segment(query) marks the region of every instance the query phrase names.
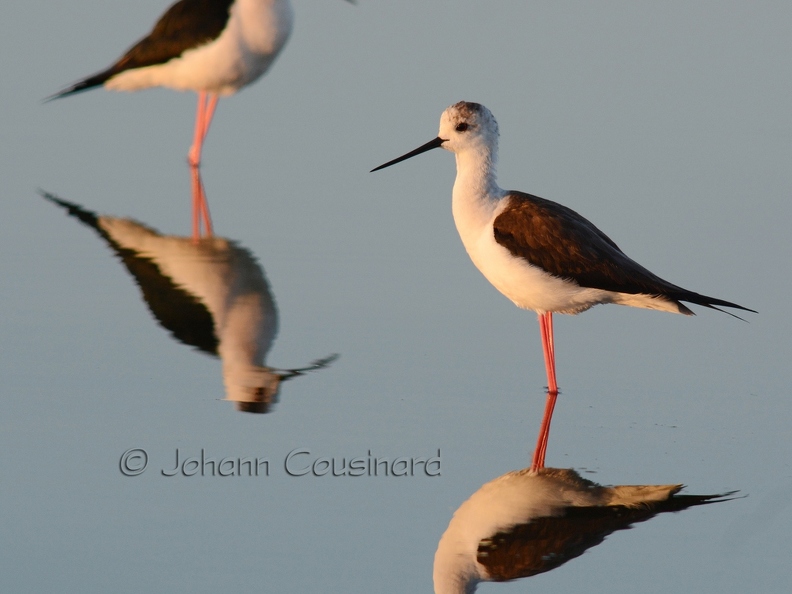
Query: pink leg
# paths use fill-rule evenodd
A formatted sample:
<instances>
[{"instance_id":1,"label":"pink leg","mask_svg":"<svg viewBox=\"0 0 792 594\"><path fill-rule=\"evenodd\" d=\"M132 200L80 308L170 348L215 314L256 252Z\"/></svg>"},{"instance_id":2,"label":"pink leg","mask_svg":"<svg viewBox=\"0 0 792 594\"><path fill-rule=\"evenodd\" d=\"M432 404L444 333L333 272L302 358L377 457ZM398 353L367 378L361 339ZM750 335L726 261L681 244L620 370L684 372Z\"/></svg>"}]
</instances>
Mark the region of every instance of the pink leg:
<instances>
[{"instance_id":1,"label":"pink leg","mask_svg":"<svg viewBox=\"0 0 792 594\"><path fill-rule=\"evenodd\" d=\"M556 381L553 334L552 312L547 312L539 315L539 320L548 384L546 407L532 461L531 470L534 471L544 468L550 425L558 393L558 389Z\"/></svg>"},{"instance_id":2,"label":"pink leg","mask_svg":"<svg viewBox=\"0 0 792 594\"><path fill-rule=\"evenodd\" d=\"M196 119L194 129L194 136L192 145L188 154L188 161L191 167L198 167L200 164L200 155L203 138L203 131L205 127L206 96L206 92L199 92L198 97L196 113Z\"/></svg>"},{"instance_id":3,"label":"pink leg","mask_svg":"<svg viewBox=\"0 0 792 594\"><path fill-rule=\"evenodd\" d=\"M554 347L554 340L552 312L547 312L543 314L539 314L539 320L546 371L548 382L548 392L557 394L558 390L556 381Z\"/></svg>"},{"instance_id":4,"label":"pink leg","mask_svg":"<svg viewBox=\"0 0 792 594\"><path fill-rule=\"evenodd\" d=\"M204 188L200 174L200 170L196 167L191 168L192 194L192 221L193 239L197 241L201 236L201 228L200 224L202 218L206 231L206 237L211 237L213 234L213 230Z\"/></svg>"},{"instance_id":5,"label":"pink leg","mask_svg":"<svg viewBox=\"0 0 792 594\"><path fill-rule=\"evenodd\" d=\"M193 143L188 154L188 161L191 167L195 168L200 167L202 147L210 126L218 100L218 95L202 91L199 92Z\"/></svg>"}]
</instances>

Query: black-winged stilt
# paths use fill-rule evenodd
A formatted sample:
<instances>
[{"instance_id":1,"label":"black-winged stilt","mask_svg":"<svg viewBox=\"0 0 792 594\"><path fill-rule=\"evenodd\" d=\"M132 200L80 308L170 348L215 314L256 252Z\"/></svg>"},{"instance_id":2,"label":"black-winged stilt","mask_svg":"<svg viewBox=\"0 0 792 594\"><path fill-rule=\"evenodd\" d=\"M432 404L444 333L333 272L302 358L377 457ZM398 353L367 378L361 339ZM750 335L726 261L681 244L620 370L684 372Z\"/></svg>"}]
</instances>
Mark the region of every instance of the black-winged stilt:
<instances>
[{"instance_id":1,"label":"black-winged stilt","mask_svg":"<svg viewBox=\"0 0 792 594\"><path fill-rule=\"evenodd\" d=\"M683 301L716 309L720 306L754 311L731 302L695 293L663 280L625 255L612 240L585 218L565 206L526 193L501 189L495 181L499 131L496 120L487 108L477 103L460 102L446 109L441 116L438 136L420 147L371 171L377 171L437 147L456 153L457 174L453 189L452 211L457 229L472 262L496 288L519 307L536 311L539 318L548 384L548 400L532 465L534 469L543 468L551 418L557 395L552 318L553 313L577 314L597 304L610 303L694 315Z\"/></svg>"},{"instance_id":2,"label":"black-winged stilt","mask_svg":"<svg viewBox=\"0 0 792 594\"><path fill-rule=\"evenodd\" d=\"M135 44L118 60L108 68L84 79L49 98L55 99L101 86L113 90L132 91L161 86L179 90L193 90L199 93L194 136L188 159L192 167L200 166L202 148L219 96L232 94L255 81L267 71L284 46L292 30L293 12L289 0L180 0L171 6L156 23L150 33Z\"/></svg>"}]
</instances>

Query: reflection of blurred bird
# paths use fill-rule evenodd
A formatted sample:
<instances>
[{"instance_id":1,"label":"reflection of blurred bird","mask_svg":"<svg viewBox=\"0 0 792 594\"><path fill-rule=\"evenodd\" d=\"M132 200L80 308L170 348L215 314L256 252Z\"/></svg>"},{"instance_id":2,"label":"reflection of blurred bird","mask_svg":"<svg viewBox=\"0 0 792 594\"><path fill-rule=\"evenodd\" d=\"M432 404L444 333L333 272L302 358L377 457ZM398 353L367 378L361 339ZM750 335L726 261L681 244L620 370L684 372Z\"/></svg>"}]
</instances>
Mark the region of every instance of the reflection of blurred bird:
<instances>
[{"instance_id":1,"label":"reflection of blurred bird","mask_svg":"<svg viewBox=\"0 0 792 594\"><path fill-rule=\"evenodd\" d=\"M460 102L446 109L441 116L438 137L422 146L373 170L378 170L432 149L440 147L456 153L457 175L453 190L453 216L462 241L473 263L496 288L518 306L538 312L548 381L548 390L554 399L558 392L555 370L552 312L576 314L598 304L611 303L692 315L682 301L717 309L721 306L753 311L730 302L689 291L663 280L629 258L608 237L582 216L562 205L518 191L505 191L495 181L499 131L496 120L488 108L476 103ZM534 468L543 467L549 419L547 413L534 458Z\"/></svg>"},{"instance_id":2,"label":"reflection of blurred bird","mask_svg":"<svg viewBox=\"0 0 792 594\"><path fill-rule=\"evenodd\" d=\"M189 155L189 161L194 167L200 164L202 148L219 95L231 95L256 80L267 71L285 44L292 30L293 13L289 0L179 0L163 14L149 35L139 41L110 67L79 82L51 97L55 99L100 86L113 90L131 91L160 86L181 90L193 90L199 93L194 139Z\"/></svg>"},{"instance_id":3,"label":"reflection of blurred bird","mask_svg":"<svg viewBox=\"0 0 792 594\"><path fill-rule=\"evenodd\" d=\"M281 381L330 364L336 357L328 357L302 369L280 370L263 366L277 332L278 318L274 300L261 268L249 251L226 239L214 237L196 241L187 237L163 236L152 229L132 220L96 215L72 203L44 194L46 198L67 209L69 213L96 230L112 247L138 282L146 302L156 319L179 341L221 358L227 399L235 402L240 411L267 413L270 404L276 402Z\"/></svg>"},{"instance_id":4,"label":"reflection of blurred bird","mask_svg":"<svg viewBox=\"0 0 792 594\"><path fill-rule=\"evenodd\" d=\"M613 531L629 528L631 524L647 520L660 513L683 510L689 507L722 501L732 493L717 495L677 495L683 485L660 485L604 487L580 477L574 470L546 468L536 472L527 469L511 472L485 484L458 508L439 542L434 561L434 587L437 594L472 594L480 581L507 581L549 571L582 554L586 549L599 544Z\"/></svg>"}]
</instances>

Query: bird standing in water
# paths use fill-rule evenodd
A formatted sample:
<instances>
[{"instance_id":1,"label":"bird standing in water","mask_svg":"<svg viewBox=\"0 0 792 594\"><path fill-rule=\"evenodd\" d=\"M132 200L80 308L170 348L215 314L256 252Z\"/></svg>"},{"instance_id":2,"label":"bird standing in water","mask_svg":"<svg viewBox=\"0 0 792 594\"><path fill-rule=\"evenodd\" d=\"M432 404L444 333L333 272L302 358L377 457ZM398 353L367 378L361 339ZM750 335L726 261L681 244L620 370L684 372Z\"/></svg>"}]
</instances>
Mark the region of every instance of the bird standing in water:
<instances>
[{"instance_id":1,"label":"bird standing in water","mask_svg":"<svg viewBox=\"0 0 792 594\"><path fill-rule=\"evenodd\" d=\"M156 23L151 33L132 46L121 58L108 68L84 79L50 98L56 99L101 86L111 90L133 91L154 87L166 87L178 90L194 90L199 96L193 143L187 157L191 166L200 166L202 148L218 100L221 95L230 95L256 80L268 70L287 41L293 27L293 10L288 0L181 0L171 6Z\"/></svg>"},{"instance_id":2,"label":"bird standing in water","mask_svg":"<svg viewBox=\"0 0 792 594\"><path fill-rule=\"evenodd\" d=\"M466 250L475 265L496 288L519 307L538 313L548 384L548 399L532 464L534 470L543 468L551 419L558 391L556 378L552 318L553 313L578 314L597 304L609 303L693 315L683 301L715 309L719 306L754 311L733 303L692 292L661 279L625 255L612 240L585 218L567 207L523 192L502 190L496 182L496 170L499 130L495 118L487 108L477 103L460 102L446 109L441 116L438 136L420 147L371 171L376 171L435 148L443 148L456 154L457 174L453 188L452 209L456 226Z\"/></svg>"},{"instance_id":3,"label":"bird standing in water","mask_svg":"<svg viewBox=\"0 0 792 594\"><path fill-rule=\"evenodd\" d=\"M269 69L289 38L293 25L293 11L289 0L180 0L171 6L159 19L150 33L134 45L110 67L84 79L47 99L52 100L102 86L110 90L133 91L155 87L164 87L180 90L192 90L198 93L197 110L192 144L188 154L188 161L192 169L193 219L193 239L200 237L199 215L203 220L208 236L212 235L211 219L201 180L197 170L201 163L202 150L219 97L233 94L255 81Z\"/></svg>"}]
</instances>

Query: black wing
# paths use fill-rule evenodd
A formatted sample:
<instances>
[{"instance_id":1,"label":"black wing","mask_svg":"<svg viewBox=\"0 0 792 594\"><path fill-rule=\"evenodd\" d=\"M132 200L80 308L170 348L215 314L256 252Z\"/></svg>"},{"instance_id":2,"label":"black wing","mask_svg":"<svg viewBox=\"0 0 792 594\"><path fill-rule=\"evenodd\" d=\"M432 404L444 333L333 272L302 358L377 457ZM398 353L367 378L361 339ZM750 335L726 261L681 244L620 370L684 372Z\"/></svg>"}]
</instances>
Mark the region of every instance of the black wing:
<instances>
[{"instance_id":1,"label":"black wing","mask_svg":"<svg viewBox=\"0 0 792 594\"><path fill-rule=\"evenodd\" d=\"M515 255L555 276L573 281L584 287L623 293L661 296L676 302L685 301L709 307L724 306L748 311L752 310L730 302L689 291L662 279L625 255L612 240L589 221L574 211L560 204L521 192L511 191L507 206L494 222L494 239ZM682 312L691 313L684 305L679 304Z\"/></svg>"},{"instance_id":2,"label":"black wing","mask_svg":"<svg viewBox=\"0 0 792 594\"><path fill-rule=\"evenodd\" d=\"M107 80L120 73L127 70L165 63L172 59L180 56L187 50L198 47L217 38L225 28L230 14L230 8L234 0L181 0L169 8L158 21L149 35L142 39L133 46L114 64L107 69L91 76L52 96L48 100L56 99L103 85Z\"/></svg>"}]
</instances>

